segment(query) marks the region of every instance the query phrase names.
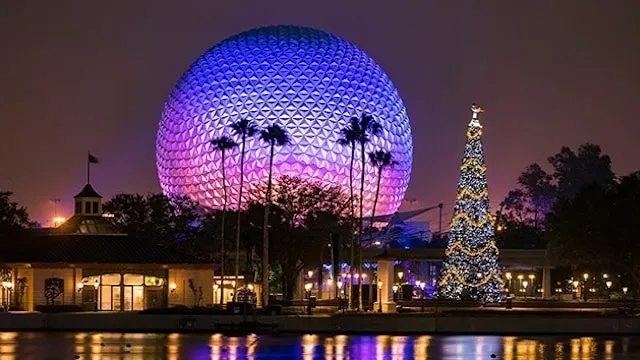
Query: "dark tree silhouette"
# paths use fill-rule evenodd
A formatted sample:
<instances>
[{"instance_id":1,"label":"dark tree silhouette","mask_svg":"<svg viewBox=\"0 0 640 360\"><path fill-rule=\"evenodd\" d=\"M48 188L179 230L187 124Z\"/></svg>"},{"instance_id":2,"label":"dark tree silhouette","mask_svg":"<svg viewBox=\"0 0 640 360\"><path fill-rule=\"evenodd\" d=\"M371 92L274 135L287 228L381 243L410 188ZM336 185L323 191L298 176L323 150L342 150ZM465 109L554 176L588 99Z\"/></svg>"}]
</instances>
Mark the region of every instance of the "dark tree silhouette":
<instances>
[{"instance_id":1,"label":"dark tree silhouette","mask_svg":"<svg viewBox=\"0 0 640 360\"><path fill-rule=\"evenodd\" d=\"M211 144L214 148L214 150L220 152L221 156L220 165L222 177L223 191L223 205L221 214L222 218L220 229L220 258L221 278L224 282L226 257L225 246L225 236L227 205L228 198L227 194L226 173L225 169L226 161L226 153L236 148L239 145L228 136L222 136L212 140ZM224 304L224 286L221 286L220 299L220 304Z\"/></svg>"},{"instance_id":2,"label":"dark tree silhouette","mask_svg":"<svg viewBox=\"0 0 640 360\"><path fill-rule=\"evenodd\" d=\"M0 191L0 241L19 230L28 227L30 223L28 214L25 208L21 206L16 202L11 200L12 192L4 191Z\"/></svg>"},{"instance_id":3,"label":"dark tree silhouette","mask_svg":"<svg viewBox=\"0 0 640 360\"><path fill-rule=\"evenodd\" d=\"M234 272L236 285L239 281L240 246L241 238L242 208L243 193L244 189L244 165L246 150L246 143L247 139L256 135L260 131L253 121L246 119L241 119L230 126L231 130L233 134L240 137L240 145L241 149L240 154L240 186L238 195L237 208L236 236L235 257L235 270Z\"/></svg>"},{"instance_id":4,"label":"dark tree silhouette","mask_svg":"<svg viewBox=\"0 0 640 360\"><path fill-rule=\"evenodd\" d=\"M113 215L109 220L121 231L135 237L139 240L162 245L201 257L212 258L210 247L205 247L208 251L203 251L203 248L194 248L193 246L197 235L200 231L200 224L202 223L204 211L197 203L184 196L168 197L162 194L150 194L146 195L134 194L118 194L103 205L104 211Z\"/></svg>"},{"instance_id":5,"label":"dark tree silhouette","mask_svg":"<svg viewBox=\"0 0 640 360\"><path fill-rule=\"evenodd\" d=\"M269 166L267 186L265 193L265 206L263 226L263 253L262 280L265 291L262 292L262 303L263 307L267 307L269 302L269 293L268 289L269 279L269 223L269 215L272 202L272 173L275 147L290 144L290 139L289 135L285 129L277 124L273 124L260 131L260 139L264 142L268 144L270 153L269 160Z\"/></svg>"},{"instance_id":6,"label":"dark tree silhouette","mask_svg":"<svg viewBox=\"0 0 640 360\"><path fill-rule=\"evenodd\" d=\"M64 280L60 278L47 278L44 282L45 290L44 288L44 293L47 305L55 305L55 299L59 296L64 293Z\"/></svg>"},{"instance_id":7,"label":"dark tree silhouette","mask_svg":"<svg viewBox=\"0 0 640 360\"><path fill-rule=\"evenodd\" d=\"M549 246L550 252L557 260L565 262L573 268L585 268L612 269L621 274L628 275L633 283L631 287L636 293L640 290L640 246L637 240L637 225L640 221L640 173L634 173L610 184L593 183L577 193L571 198L560 198L556 203L552 212L548 217L547 232L550 242Z\"/></svg>"}]
</instances>

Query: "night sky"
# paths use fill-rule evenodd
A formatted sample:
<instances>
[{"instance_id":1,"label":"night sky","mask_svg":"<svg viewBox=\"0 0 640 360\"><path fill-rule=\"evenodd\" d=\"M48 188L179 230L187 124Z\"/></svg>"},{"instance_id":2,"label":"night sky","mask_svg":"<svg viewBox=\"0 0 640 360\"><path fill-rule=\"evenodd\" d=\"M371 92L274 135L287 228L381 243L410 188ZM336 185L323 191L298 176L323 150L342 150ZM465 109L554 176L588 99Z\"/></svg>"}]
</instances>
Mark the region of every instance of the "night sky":
<instances>
[{"instance_id":1,"label":"night sky","mask_svg":"<svg viewBox=\"0 0 640 360\"><path fill-rule=\"evenodd\" d=\"M356 44L376 60L392 79L404 100L412 122L414 142L413 174L407 198L419 200L412 205L453 204L471 102L479 102L486 110L482 120L485 126L484 141L490 192L495 207L515 185L518 174L532 161L544 162L564 145L575 147L584 142L599 143L612 158L615 172L623 174L640 169L638 162L640 123L637 118L640 87L640 1L424 1L356 1L334 0L312 1L279 0L263 1L97 1L4 1L0 6L0 189L14 191L16 200L27 206L33 218L45 224L54 214L49 198L62 198L62 215L70 216L73 195L85 184L87 149L100 158L101 164L94 167L92 184L107 198L118 192L159 192L155 163L155 135L164 100L184 70L207 48L233 34L261 25L286 24L306 25L329 31ZM446 222L452 210L445 209Z\"/></svg>"}]
</instances>

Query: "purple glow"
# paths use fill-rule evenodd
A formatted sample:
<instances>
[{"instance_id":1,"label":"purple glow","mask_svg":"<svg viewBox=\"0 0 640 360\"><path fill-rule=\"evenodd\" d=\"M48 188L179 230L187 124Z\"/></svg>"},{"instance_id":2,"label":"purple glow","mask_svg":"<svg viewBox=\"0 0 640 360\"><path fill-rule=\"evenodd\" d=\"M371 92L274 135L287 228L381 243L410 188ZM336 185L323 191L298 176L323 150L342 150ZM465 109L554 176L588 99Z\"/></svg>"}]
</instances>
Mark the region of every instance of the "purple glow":
<instances>
[{"instance_id":1,"label":"purple glow","mask_svg":"<svg viewBox=\"0 0 640 360\"><path fill-rule=\"evenodd\" d=\"M389 214L395 212L403 199L410 177L412 158L412 141L409 120L403 103L391 81L378 65L362 51L350 43L331 34L309 28L290 26L275 26L251 30L232 37L214 46L198 58L183 75L166 102L158 130L156 151L158 174L163 191L168 194L186 194L204 205L217 208L222 206L222 178L219 153L213 151L208 141L222 135L232 135L227 126L243 118L254 120L261 127L275 123L282 125L290 133L292 144L275 150L274 177L281 175L295 175L329 184L340 184L348 195L350 148L338 145L339 132L351 116L358 116L364 112L372 114L383 127L383 133L366 146L366 152L380 149L390 151L399 164L384 171L376 214ZM251 195L249 190L267 179L268 147L256 138L248 140L245 164L245 202ZM240 150L227 154L226 173L229 189L228 205L235 207L239 190ZM375 193L376 170L367 164L365 176L365 214L370 214ZM359 191L360 166L358 159L360 155L357 151L354 172L356 195Z\"/></svg>"}]
</instances>

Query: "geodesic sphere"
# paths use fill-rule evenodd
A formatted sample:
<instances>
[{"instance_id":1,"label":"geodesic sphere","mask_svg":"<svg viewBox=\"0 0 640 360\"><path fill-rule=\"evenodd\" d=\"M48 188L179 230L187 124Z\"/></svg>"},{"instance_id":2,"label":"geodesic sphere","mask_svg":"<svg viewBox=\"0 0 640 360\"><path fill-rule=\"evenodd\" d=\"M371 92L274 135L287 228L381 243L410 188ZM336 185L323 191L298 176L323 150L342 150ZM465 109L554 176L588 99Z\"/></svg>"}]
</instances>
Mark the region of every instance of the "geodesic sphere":
<instances>
[{"instance_id":1,"label":"geodesic sphere","mask_svg":"<svg viewBox=\"0 0 640 360\"><path fill-rule=\"evenodd\" d=\"M223 202L221 155L209 142L225 134L240 142L240 138L233 135L229 126L240 119L251 119L261 128L274 123L283 126L291 137L291 144L275 149L273 171L274 179L281 175L295 175L316 180L326 184L340 185L348 197L351 147L339 145L340 130L346 126L350 117L369 113L381 124L383 131L366 145L366 151L389 150L398 164L383 171L376 215L395 213L403 199L409 182L412 160L412 141L409 121L405 107L396 89L386 74L369 56L349 42L323 31L298 26L273 26L250 30L231 37L212 47L199 57L182 76L166 101L157 136L156 152L158 175L162 189L166 194L186 195L206 206L220 208ZM265 183L268 175L269 147L256 136L247 140L244 170L243 204L254 194L251 190L261 183ZM225 171L228 190L228 206L236 207L240 185L240 148L226 153ZM377 170L368 162L365 171L365 214L371 214L376 188ZM354 170L355 195L359 194L362 154L357 149Z\"/></svg>"}]
</instances>

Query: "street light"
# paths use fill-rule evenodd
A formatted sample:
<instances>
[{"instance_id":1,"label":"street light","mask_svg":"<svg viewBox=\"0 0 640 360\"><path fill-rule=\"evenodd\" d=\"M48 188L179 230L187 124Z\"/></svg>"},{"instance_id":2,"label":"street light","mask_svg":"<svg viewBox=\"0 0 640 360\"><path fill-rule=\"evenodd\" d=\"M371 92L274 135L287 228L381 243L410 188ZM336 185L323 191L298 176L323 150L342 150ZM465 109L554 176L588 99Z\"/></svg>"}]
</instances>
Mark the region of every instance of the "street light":
<instances>
[{"instance_id":1,"label":"street light","mask_svg":"<svg viewBox=\"0 0 640 360\"><path fill-rule=\"evenodd\" d=\"M338 291L339 301L339 306L342 310L344 314L345 308L345 304L343 304L342 293L342 289L344 284L342 279L339 279L337 282Z\"/></svg>"},{"instance_id":2,"label":"street light","mask_svg":"<svg viewBox=\"0 0 640 360\"><path fill-rule=\"evenodd\" d=\"M610 289L612 285L612 281L608 280L605 282L605 283L608 289Z\"/></svg>"},{"instance_id":3,"label":"street light","mask_svg":"<svg viewBox=\"0 0 640 360\"><path fill-rule=\"evenodd\" d=\"M586 283L587 279L588 281L589 275L588 273L584 273L583 276L583 277Z\"/></svg>"},{"instance_id":4,"label":"street light","mask_svg":"<svg viewBox=\"0 0 640 360\"><path fill-rule=\"evenodd\" d=\"M399 280L402 281L404 273L401 271L400 270L397 274Z\"/></svg>"},{"instance_id":5,"label":"street light","mask_svg":"<svg viewBox=\"0 0 640 360\"><path fill-rule=\"evenodd\" d=\"M311 290L313 286L313 284L309 282L308 281L305 285L305 289L307 296L307 315L311 315Z\"/></svg>"},{"instance_id":6,"label":"street light","mask_svg":"<svg viewBox=\"0 0 640 360\"><path fill-rule=\"evenodd\" d=\"M311 279L313 276L313 271L311 270L310 269L307 273L308 277L308 279Z\"/></svg>"},{"instance_id":7,"label":"street light","mask_svg":"<svg viewBox=\"0 0 640 360\"><path fill-rule=\"evenodd\" d=\"M378 312L382 313L382 287L383 283L382 281L378 281L377 283L378 289L378 304L379 302Z\"/></svg>"},{"instance_id":8,"label":"street light","mask_svg":"<svg viewBox=\"0 0 640 360\"><path fill-rule=\"evenodd\" d=\"M623 287L622 289L624 294L626 295L628 291L628 287Z\"/></svg>"},{"instance_id":9,"label":"street light","mask_svg":"<svg viewBox=\"0 0 640 360\"><path fill-rule=\"evenodd\" d=\"M418 285L420 288L422 295L420 307L421 307L421 312L424 312L424 286L427 284L423 281L420 281Z\"/></svg>"},{"instance_id":10,"label":"street light","mask_svg":"<svg viewBox=\"0 0 640 360\"><path fill-rule=\"evenodd\" d=\"M98 289L100 285L99 281L100 280L96 279L93 285L95 290L95 311L98 311L98 304L99 298L98 300L99 294Z\"/></svg>"}]
</instances>

